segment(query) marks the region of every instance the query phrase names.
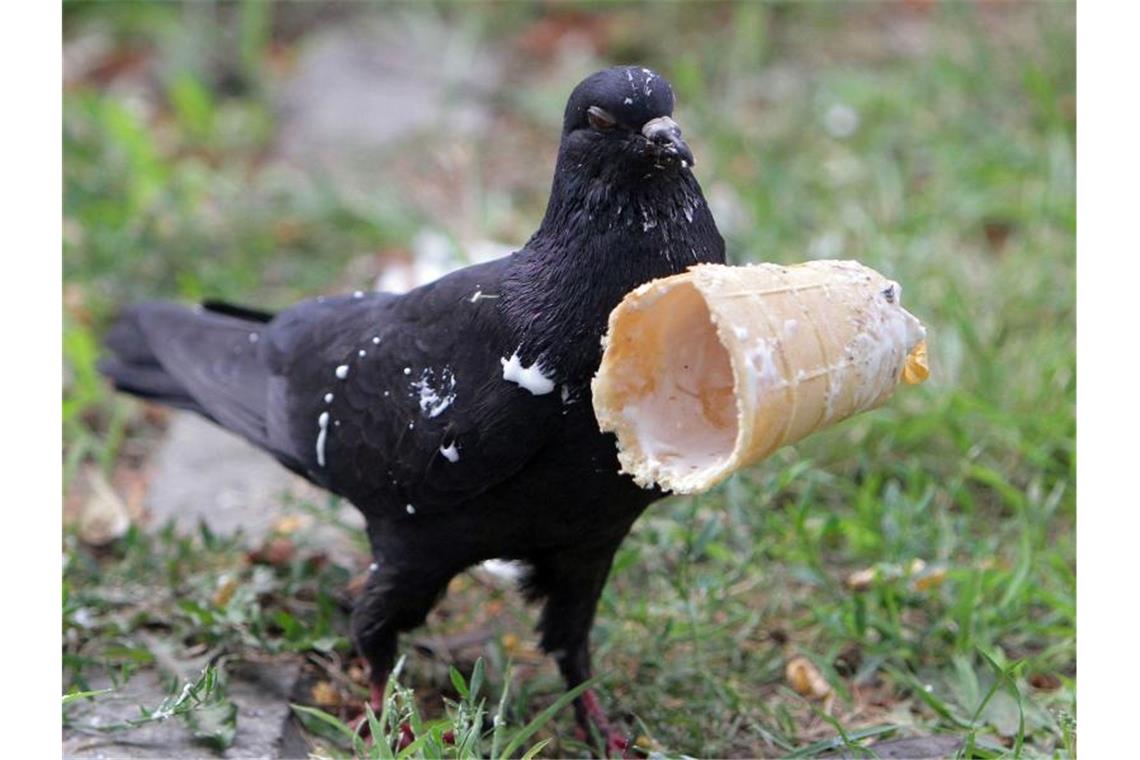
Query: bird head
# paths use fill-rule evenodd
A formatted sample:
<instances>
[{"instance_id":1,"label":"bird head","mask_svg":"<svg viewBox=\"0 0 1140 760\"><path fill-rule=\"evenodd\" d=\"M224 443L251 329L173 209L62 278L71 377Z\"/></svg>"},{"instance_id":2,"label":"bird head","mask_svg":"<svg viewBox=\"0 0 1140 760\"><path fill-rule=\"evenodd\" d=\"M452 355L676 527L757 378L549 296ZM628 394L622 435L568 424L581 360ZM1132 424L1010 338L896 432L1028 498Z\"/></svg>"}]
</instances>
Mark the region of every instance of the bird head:
<instances>
[{"instance_id":1,"label":"bird head","mask_svg":"<svg viewBox=\"0 0 1140 760\"><path fill-rule=\"evenodd\" d=\"M694 163L693 155L681 135L681 128L671 119L675 100L672 88L666 79L650 69L638 66L619 66L600 71L586 78L573 91L568 101L564 117L562 145L563 151L577 160L590 164L607 163L625 166L638 165L663 170L689 169Z\"/></svg>"}]
</instances>

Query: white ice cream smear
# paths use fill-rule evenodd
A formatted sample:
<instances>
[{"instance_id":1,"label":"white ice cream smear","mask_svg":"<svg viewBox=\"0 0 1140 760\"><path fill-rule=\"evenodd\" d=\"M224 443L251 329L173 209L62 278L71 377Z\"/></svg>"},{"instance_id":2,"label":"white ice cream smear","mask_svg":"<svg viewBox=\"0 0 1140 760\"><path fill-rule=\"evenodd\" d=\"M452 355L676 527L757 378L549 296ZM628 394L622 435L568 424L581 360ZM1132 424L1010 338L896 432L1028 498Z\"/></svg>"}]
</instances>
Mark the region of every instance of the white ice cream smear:
<instances>
[{"instance_id":1,"label":"white ice cream smear","mask_svg":"<svg viewBox=\"0 0 1140 760\"><path fill-rule=\"evenodd\" d=\"M424 369L419 380L411 382L412 396L418 395L421 411L430 418L434 418L446 410L452 403L456 397L456 379L450 367L445 367L439 374L437 383L434 371L430 368Z\"/></svg>"},{"instance_id":2,"label":"white ice cream smear","mask_svg":"<svg viewBox=\"0 0 1140 760\"><path fill-rule=\"evenodd\" d=\"M459 461L459 455L458 448L455 442L445 447L441 445L440 449L440 453L450 462L454 463Z\"/></svg>"},{"instance_id":3,"label":"white ice cream smear","mask_svg":"<svg viewBox=\"0 0 1140 760\"><path fill-rule=\"evenodd\" d=\"M339 379L343 380L347 377L349 370L348 365L338 365L335 370L335 376Z\"/></svg>"},{"instance_id":4,"label":"white ice cream smear","mask_svg":"<svg viewBox=\"0 0 1140 760\"><path fill-rule=\"evenodd\" d=\"M326 411L321 413L318 419L319 432L316 442L316 454L319 467L325 467L325 448L329 416L328 412Z\"/></svg>"},{"instance_id":5,"label":"white ice cream smear","mask_svg":"<svg viewBox=\"0 0 1140 760\"><path fill-rule=\"evenodd\" d=\"M522 365L517 349L509 359L505 358L500 359L503 369L503 379L510 382L514 382L534 395L544 395L552 392L555 386L554 381L543 372L543 368L537 361L528 367Z\"/></svg>"}]
</instances>

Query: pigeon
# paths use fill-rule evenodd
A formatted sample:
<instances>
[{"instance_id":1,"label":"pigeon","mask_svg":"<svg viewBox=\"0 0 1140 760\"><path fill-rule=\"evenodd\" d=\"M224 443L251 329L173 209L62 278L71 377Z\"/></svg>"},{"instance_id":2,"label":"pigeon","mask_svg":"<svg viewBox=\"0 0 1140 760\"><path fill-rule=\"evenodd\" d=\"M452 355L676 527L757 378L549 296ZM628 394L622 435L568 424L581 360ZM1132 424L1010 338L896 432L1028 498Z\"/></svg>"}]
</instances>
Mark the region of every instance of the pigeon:
<instances>
[{"instance_id":1,"label":"pigeon","mask_svg":"<svg viewBox=\"0 0 1140 760\"><path fill-rule=\"evenodd\" d=\"M421 624L455 575L489 558L516 561L528 568L521 585L527 599L544 604L538 624L542 649L554 658L569 689L591 678L589 630L616 551L638 517L665 492L641 488L619 470L615 437L598 431L589 384L600 363L608 315L627 293L644 283L704 263L725 263L724 244L693 171L694 157L674 119L674 89L662 75L642 66L620 66L596 72L575 86L567 102L548 206L538 229L520 251L456 271L405 293L362 292L310 299L276 313L214 301L194 307L149 301L125 309L108 332L100 370L123 392L200 414L268 452L293 472L353 503L365 516L373 563L351 618L352 641L370 666L373 705L378 706L396 655L398 635ZM596 728L610 750L625 748L626 738L612 726L593 691L587 689L573 702L579 735Z\"/></svg>"}]
</instances>

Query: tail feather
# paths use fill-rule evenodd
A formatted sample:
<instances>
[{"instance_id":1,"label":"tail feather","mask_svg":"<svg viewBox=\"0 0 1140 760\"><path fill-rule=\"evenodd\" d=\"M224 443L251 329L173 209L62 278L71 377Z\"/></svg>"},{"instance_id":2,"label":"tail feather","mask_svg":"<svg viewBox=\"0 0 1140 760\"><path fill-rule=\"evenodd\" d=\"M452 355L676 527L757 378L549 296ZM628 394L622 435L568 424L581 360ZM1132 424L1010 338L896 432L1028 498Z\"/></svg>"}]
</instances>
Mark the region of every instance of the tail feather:
<instances>
[{"instance_id":1,"label":"tail feather","mask_svg":"<svg viewBox=\"0 0 1140 760\"><path fill-rule=\"evenodd\" d=\"M99 368L120 390L176 407L197 412L263 446L269 447L266 432L266 407L269 372L262 348L258 343L268 315L248 310L253 319L236 316L244 311L237 307L227 307L214 310L195 310L164 302L141 303L125 311L109 332L105 342L110 354L100 362Z\"/></svg>"},{"instance_id":2,"label":"tail feather","mask_svg":"<svg viewBox=\"0 0 1140 760\"><path fill-rule=\"evenodd\" d=\"M190 396L185 387L165 370L152 350L148 339L140 324L140 320L147 305L143 304L124 311L112 326L105 338L104 345L109 353L101 358L97 365L98 370L113 383L116 389L146 399L209 416L203 408Z\"/></svg>"}]
</instances>

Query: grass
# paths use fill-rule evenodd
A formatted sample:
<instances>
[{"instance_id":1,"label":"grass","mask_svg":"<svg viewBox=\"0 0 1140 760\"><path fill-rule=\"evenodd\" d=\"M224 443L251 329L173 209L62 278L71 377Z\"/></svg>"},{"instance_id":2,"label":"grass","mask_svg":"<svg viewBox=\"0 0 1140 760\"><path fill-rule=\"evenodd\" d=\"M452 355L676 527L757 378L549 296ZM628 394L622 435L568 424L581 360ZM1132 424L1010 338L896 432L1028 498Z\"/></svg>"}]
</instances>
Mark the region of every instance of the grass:
<instances>
[{"instance_id":1,"label":"grass","mask_svg":"<svg viewBox=\"0 0 1140 760\"><path fill-rule=\"evenodd\" d=\"M812 256L857 258L903 282L904 302L930 326L933 377L880 409L817 435L700 497L671 499L650 509L619 553L592 634L604 698L640 737L640 745L671 756L811 756L851 743L944 732L965 737L964 757L1075 755L1075 133L1073 8L1069 5L815 6L663 6L648 15L632 7L567 6L553 10L443 6L432 11L482 45L505 48L543 24L582 28L609 56L638 58L668 73L679 91L679 115L735 260L797 261ZM405 247L424 225L458 233L454 219L407 198L355 195L319 178L284 172L267 156L278 132L269 92L283 43L254 3L230 7L240 40L228 65L241 86L222 87L203 52L218 24L174 5L64 5L70 42L100 36L146 86L145 107L91 75L65 89L65 316L64 463L67 500L81 504L89 468L110 477L139 463L158 432L139 404L111 396L92 369L100 335L115 307L134 298L216 296L271 305L348 286L345 273L361 255ZM171 659L154 648L206 656L223 687L227 660L263 656L303 658L344 696L317 706L343 724L362 690L351 660L341 590L351 575L303 544L287 562L250 561L235 539L134 529L108 549L96 551L65 534L64 669L71 690L92 691L89 674L111 674L113 684ZM481 699L471 697L472 661L462 663L467 693L429 658L412 653L388 707L421 722L437 756L494 755L488 714L515 732L534 721L561 693L554 669L528 650L533 613L510 595L462 577L428 627L439 634L491 625L492 641L482 649ZM520 241L541 215L551 161L520 161L511 145L536 145L552 158L554 130L570 74L537 75L519 56L512 90L496 101L496 130L471 142L497 171L468 171L458 189L467 228ZM545 754L579 752L565 709L523 743ZM785 665L796 655L811 661L832 692L830 699L805 699L785 679ZM422 133L400 147L430 156L438 136ZM326 752L351 751L332 722ZM460 747L437 741L448 728L473 739ZM179 707L192 716L216 702L205 699ZM505 190L499 176L522 177Z\"/></svg>"}]
</instances>

